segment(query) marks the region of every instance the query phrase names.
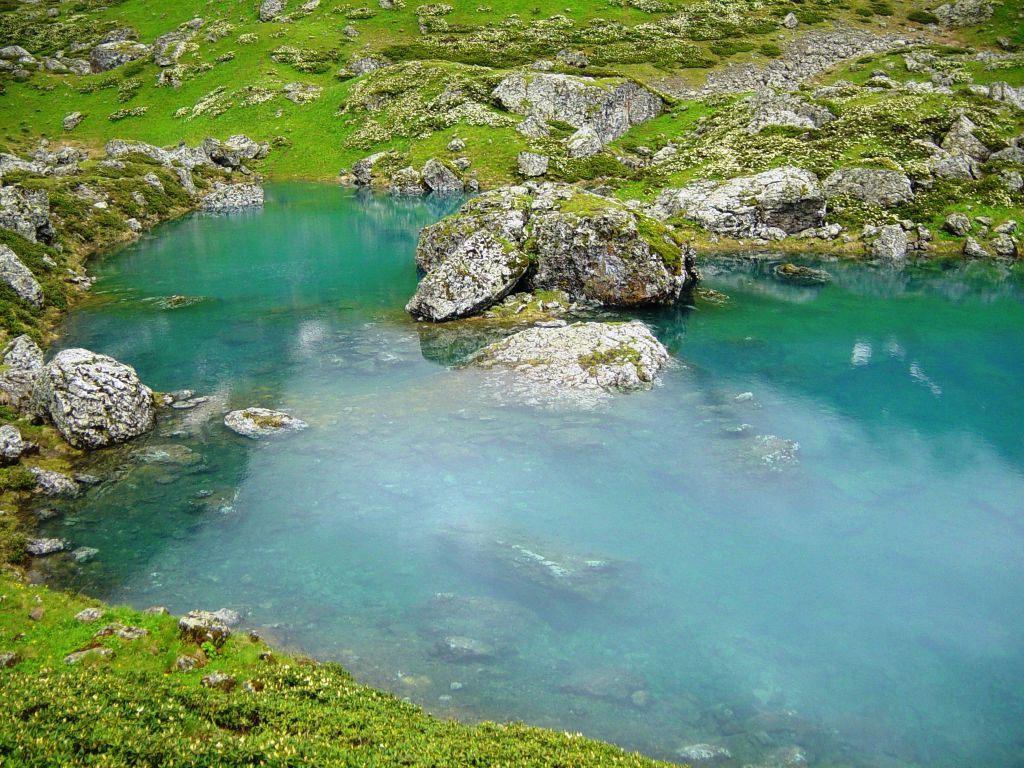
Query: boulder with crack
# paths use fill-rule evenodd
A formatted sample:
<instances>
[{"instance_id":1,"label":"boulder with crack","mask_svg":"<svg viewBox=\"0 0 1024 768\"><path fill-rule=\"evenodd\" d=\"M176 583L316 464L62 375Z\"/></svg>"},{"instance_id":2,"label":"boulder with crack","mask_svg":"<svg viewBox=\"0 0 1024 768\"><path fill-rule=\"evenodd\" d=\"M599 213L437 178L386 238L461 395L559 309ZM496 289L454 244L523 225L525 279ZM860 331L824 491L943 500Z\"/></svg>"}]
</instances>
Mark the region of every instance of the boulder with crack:
<instances>
[{"instance_id":1,"label":"boulder with crack","mask_svg":"<svg viewBox=\"0 0 1024 768\"><path fill-rule=\"evenodd\" d=\"M97 448L130 440L152 429L154 422L153 392L140 382L134 369L110 357L79 348L73 348L61 351L40 373L35 382L33 393L33 403L38 412L47 415L61 435L73 446L81 448Z\"/></svg>"}]
</instances>

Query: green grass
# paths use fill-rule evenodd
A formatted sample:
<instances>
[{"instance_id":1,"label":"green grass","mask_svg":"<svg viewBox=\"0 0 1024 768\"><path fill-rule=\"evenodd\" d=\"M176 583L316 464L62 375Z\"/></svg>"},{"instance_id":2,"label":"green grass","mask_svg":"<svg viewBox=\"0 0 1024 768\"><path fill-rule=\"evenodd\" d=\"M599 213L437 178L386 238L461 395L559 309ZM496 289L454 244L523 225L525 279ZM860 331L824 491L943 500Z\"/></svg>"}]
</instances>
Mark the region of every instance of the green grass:
<instances>
[{"instance_id":1,"label":"green grass","mask_svg":"<svg viewBox=\"0 0 1024 768\"><path fill-rule=\"evenodd\" d=\"M13 766L91 765L126 766L297 766L301 765L336 766L647 766L664 765L579 736L518 725L486 723L474 726L436 719L398 698L357 683L341 667L275 653L262 642L237 632L218 650L206 647L207 665L191 672L171 671L178 655L197 653L196 645L181 639L173 617L149 615L22 583L0 574L0 651L14 650L23 659L13 668L0 670L0 763ZM97 629L111 622L146 628L150 635L133 641L112 637L94 639ZM113 649L114 657L68 666L62 659L71 652L94 646ZM238 684L231 693L204 688L200 680L213 671L235 676ZM105 612L99 621L86 625L73 619L78 610L95 605ZM41 609L42 617L36 622L28 614Z\"/></svg>"}]
</instances>

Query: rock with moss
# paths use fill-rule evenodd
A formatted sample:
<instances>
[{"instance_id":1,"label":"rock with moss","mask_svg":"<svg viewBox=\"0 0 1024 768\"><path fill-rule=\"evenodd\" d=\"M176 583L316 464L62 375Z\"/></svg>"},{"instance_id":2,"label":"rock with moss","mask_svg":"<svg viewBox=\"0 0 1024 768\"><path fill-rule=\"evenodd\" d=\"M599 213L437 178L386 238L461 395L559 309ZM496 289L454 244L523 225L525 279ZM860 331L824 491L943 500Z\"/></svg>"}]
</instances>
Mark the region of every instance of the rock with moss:
<instances>
[{"instance_id":1,"label":"rock with moss","mask_svg":"<svg viewBox=\"0 0 1024 768\"><path fill-rule=\"evenodd\" d=\"M582 322L555 328L530 328L483 348L472 360L474 365L485 369L509 372L511 380L505 389L521 399L538 404L569 402L581 405L595 404L611 394L649 388L654 384L660 371L669 361L668 351L641 321L625 323Z\"/></svg>"},{"instance_id":2,"label":"rock with moss","mask_svg":"<svg viewBox=\"0 0 1024 768\"><path fill-rule=\"evenodd\" d=\"M524 151L519 153L517 160L517 165L520 175L529 178L542 176L547 173L550 159L547 155Z\"/></svg>"},{"instance_id":3,"label":"rock with moss","mask_svg":"<svg viewBox=\"0 0 1024 768\"><path fill-rule=\"evenodd\" d=\"M910 178L905 174L897 171L868 168L840 168L826 177L823 183L825 193L828 198L846 196L883 207L896 207L907 203L913 199L914 194Z\"/></svg>"},{"instance_id":4,"label":"rock with moss","mask_svg":"<svg viewBox=\"0 0 1024 768\"><path fill-rule=\"evenodd\" d=\"M602 144L624 135L632 126L648 121L660 114L664 106L662 99L631 80L614 79L598 80L593 78L551 73L517 72L507 76L494 90L493 96L505 109L540 121L557 120L579 128L587 127L593 130Z\"/></svg>"},{"instance_id":5,"label":"rock with moss","mask_svg":"<svg viewBox=\"0 0 1024 768\"><path fill-rule=\"evenodd\" d=\"M953 156L969 157L980 162L986 161L991 153L987 146L974 135L979 128L974 122L964 115L960 115L953 124L942 140L941 147L946 152Z\"/></svg>"},{"instance_id":6,"label":"rock with moss","mask_svg":"<svg viewBox=\"0 0 1024 768\"><path fill-rule=\"evenodd\" d=\"M178 622L179 633L182 638L199 644L209 642L217 646L223 645L231 634L231 629L222 617L213 612L200 610L193 610L184 615Z\"/></svg>"},{"instance_id":7,"label":"rock with moss","mask_svg":"<svg viewBox=\"0 0 1024 768\"><path fill-rule=\"evenodd\" d=\"M44 355L38 345L27 335L20 335L7 344L0 357L0 392L4 401L23 413L30 412L32 407L32 395L36 379L44 365Z\"/></svg>"},{"instance_id":8,"label":"rock with moss","mask_svg":"<svg viewBox=\"0 0 1024 768\"><path fill-rule=\"evenodd\" d=\"M26 190L19 186L13 185L0 187L0 229L7 229L15 232L31 242L51 243L55 234L51 223L49 197L45 190Z\"/></svg>"},{"instance_id":9,"label":"rock with moss","mask_svg":"<svg viewBox=\"0 0 1024 768\"><path fill-rule=\"evenodd\" d=\"M277 20L283 14L286 4L286 0L262 0L259 9L259 20L262 22L269 22Z\"/></svg>"},{"instance_id":10,"label":"rock with moss","mask_svg":"<svg viewBox=\"0 0 1024 768\"><path fill-rule=\"evenodd\" d=\"M39 467L31 467L30 471L36 481L35 492L46 497L59 497L74 498L80 494L81 489L72 477L60 472Z\"/></svg>"},{"instance_id":11,"label":"rock with moss","mask_svg":"<svg viewBox=\"0 0 1024 768\"><path fill-rule=\"evenodd\" d=\"M661 220L679 215L691 220L710 231L735 237L774 240L822 225L826 208L824 193L817 177L807 170L785 166L750 176L739 177L723 182L706 180L695 182L681 189L667 189L657 199L651 210L652 215Z\"/></svg>"},{"instance_id":12,"label":"rock with moss","mask_svg":"<svg viewBox=\"0 0 1024 768\"><path fill-rule=\"evenodd\" d=\"M377 165L386 160L398 157L394 152L383 151L372 154L354 163L352 170L352 175L357 185L364 186L369 186L373 184L375 180L375 169Z\"/></svg>"},{"instance_id":13,"label":"rock with moss","mask_svg":"<svg viewBox=\"0 0 1024 768\"><path fill-rule=\"evenodd\" d=\"M229 412L224 418L224 425L237 434L254 439L290 432L302 431L308 427L307 423L291 416L287 412L257 407L253 407Z\"/></svg>"},{"instance_id":14,"label":"rock with moss","mask_svg":"<svg viewBox=\"0 0 1024 768\"><path fill-rule=\"evenodd\" d=\"M934 14L945 27L958 27L969 26L982 23L991 18L996 5L988 0L958 0L953 3L945 3L934 10Z\"/></svg>"},{"instance_id":15,"label":"rock with moss","mask_svg":"<svg viewBox=\"0 0 1024 768\"><path fill-rule=\"evenodd\" d=\"M214 164L233 170L242 168L247 161L261 160L268 156L270 148L268 142L257 142L243 134L234 135L223 141L212 138L205 138L202 144L202 149Z\"/></svg>"},{"instance_id":16,"label":"rock with moss","mask_svg":"<svg viewBox=\"0 0 1024 768\"><path fill-rule=\"evenodd\" d=\"M771 89L763 89L756 94L746 99L745 104L751 109L751 117L746 129L749 134L756 134L769 127L787 127L803 129L817 129L834 120L836 116L826 107L815 104L799 96Z\"/></svg>"},{"instance_id":17,"label":"rock with moss","mask_svg":"<svg viewBox=\"0 0 1024 768\"><path fill-rule=\"evenodd\" d=\"M110 357L79 348L72 348L60 352L40 373L36 380L32 396L34 405L38 412L47 416L65 440L75 447L92 449L128 441L152 429L154 422L153 392L142 384L133 368Z\"/></svg>"},{"instance_id":18,"label":"rock with moss","mask_svg":"<svg viewBox=\"0 0 1024 768\"><path fill-rule=\"evenodd\" d=\"M793 284L811 286L828 284L833 280L830 273L824 270L788 263L784 263L776 266L773 270L775 277L781 281Z\"/></svg>"},{"instance_id":19,"label":"rock with moss","mask_svg":"<svg viewBox=\"0 0 1024 768\"><path fill-rule=\"evenodd\" d=\"M93 72L99 73L111 70L133 61L148 57L152 49L147 45L130 40L122 40L97 45L91 50L89 60Z\"/></svg>"},{"instance_id":20,"label":"rock with moss","mask_svg":"<svg viewBox=\"0 0 1024 768\"><path fill-rule=\"evenodd\" d=\"M467 238L452 252L434 265L420 282L415 295L405 307L416 318L439 322L477 314L506 296L526 273L530 263L526 254L512 243L483 230L479 230Z\"/></svg>"},{"instance_id":21,"label":"rock with moss","mask_svg":"<svg viewBox=\"0 0 1024 768\"><path fill-rule=\"evenodd\" d=\"M40 285L31 272L8 245L0 244L0 281L7 285L24 302L36 308L41 307L43 303L43 293Z\"/></svg>"}]
</instances>

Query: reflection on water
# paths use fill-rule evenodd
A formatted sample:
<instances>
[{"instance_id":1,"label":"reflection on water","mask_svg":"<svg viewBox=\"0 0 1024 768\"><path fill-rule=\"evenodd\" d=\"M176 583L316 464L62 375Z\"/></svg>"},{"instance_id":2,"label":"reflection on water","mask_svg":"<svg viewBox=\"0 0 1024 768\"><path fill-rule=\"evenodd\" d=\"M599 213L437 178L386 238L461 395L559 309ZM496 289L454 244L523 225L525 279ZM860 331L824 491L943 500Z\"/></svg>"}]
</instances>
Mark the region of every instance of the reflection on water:
<instances>
[{"instance_id":1,"label":"reflection on water","mask_svg":"<svg viewBox=\"0 0 1024 768\"><path fill-rule=\"evenodd\" d=\"M1020 760L1024 692L1024 538L1020 384L1024 366L1022 295L1012 283L955 274L905 277L832 264L835 283L822 289L785 287L758 262L725 261L708 271L708 284L730 295L728 306L652 312L644 316L684 365L667 372L662 386L590 412L534 410L505 401L480 372L448 366L488 339L486 334L417 327L400 309L417 281L412 256L417 230L454 205L362 198L338 189L296 185L271 188L266 212L238 217L197 217L176 223L100 265L97 301L70 318L64 343L91 347L129 361L155 389L192 388L211 399L192 410L166 412L153 437L93 459L104 483L61 508L47 529L100 552L82 567L51 558L46 565L58 582L139 606L238 608L274 641L343 662L357 675L448 716L525 721L585 733L671 760L697 742L725 747L732 757L722 765L784 765L802 756L812 765L1006 766ZM249 405L284 408L312 426L288 439L256 443L227 433L220 421L227 409ZM198 300L181 303L154 301L174 294Z\"/></svg>"}]
</instances>

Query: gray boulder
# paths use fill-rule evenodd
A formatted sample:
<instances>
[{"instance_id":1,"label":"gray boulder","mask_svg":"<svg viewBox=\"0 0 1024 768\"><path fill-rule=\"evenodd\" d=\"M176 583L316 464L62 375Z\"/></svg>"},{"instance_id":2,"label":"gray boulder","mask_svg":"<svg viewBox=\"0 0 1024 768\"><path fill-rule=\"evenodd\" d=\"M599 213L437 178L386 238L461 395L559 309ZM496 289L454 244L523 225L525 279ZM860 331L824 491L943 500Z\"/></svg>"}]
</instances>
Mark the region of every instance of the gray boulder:
<instances>
[{"instance_id":1,"label":"gray boulder","mask_svg":"<svg viewBox=\"0 0 1024 768\"><path fill-rule=\"evenodd\" d=\"M169 67L175 65L188 49L188 44L196 34L195 30L186 27L166 33L155 39L152 50L154 63L161 67Z\"/></svg>"},{"instance_id":2,"label":"gray boulder","mask_svg":"<svg viewBox=\"0 0 1024 768\"><path fill-rule=\"evenodd\" d=\"M584 158L593 156L600 153L603 149L603 143L600 137L592 127L588 126L584 126L579 129L566 140L566 150L569 156L575 158Z\"/></svg>"},{"instance_id":3,"label":"gray boulder","mask_svg":"<svg viewBox=\"0 0 1024 768\"><path fill-rule=\"evenodd\" d=\"M868 235L867 250L869 257L896 268L902 268L906 262L908 239L906 233L901 226L893 224L880 227L874 232Z\"/></svg>"},{"instance_id":4,"label":"gray boulder","mask_svg":"<svg viewBox=\"0 0 1024 768\"><path fill-rule=\"evenodd\" d=\"M284 412L264 408L253 407L229 412L224 419L224 423L227 428L243 436L254 439L283 433L300 431L305 429L309 426L302 420L295 418Z\"/></svg>"},{"instance_id":5,"label":"gray boulder","mask_svg":"<svg viewBox=\"0 0 1024 768\"><path fill-rule=\"evenodd\" d=\"M944 151L938 151L929 159L929 169L932 174L940 178L959 180L968 180L980 178L981 174L978 162L970 156L959 154L955 155Z\"/></svg>"},{"instance_id":6,"label":"gray boulder","mask_svg":"<svg viewBox=\"0 0 1024 768\"><path fill-rule=\"evenodd\" d=\"M884 207L895 207L906 203L913 199L914 194L909 177L905 174L896 171L865 168L843 168L835 171L824 180L823 185L826 197L847 196Z\"/></svg>"},{"instance_id":7,"label":"gray boulder","mask_svg":"<svg viewBox=\"0 0 1024 768\"><path fill-rule=\"evenodd\" d=\"M36 492L47 497L75 497L79 495L81 489L74 479L62 473L37 467L31 467L30 471L36 479Z\"/></svg>"},{"instance_id":8,"label":"gray boulder","mask_svg":"<svg viewBox=\"0 0 1024 768\"><path fill-rule=\"evenodd\" d=\"M0 186L0 228L13 231L32 242L51 243L54 235L50 219L49 197L45 190L28 191L18 186Z\"/></svg>"},{"instance_id":9,"label":"gray boulder","mask_svg":"<svg viewBox=\"0 0 1024 768\"><path fill-rule=\"evenodd\" d=\"M963 213L956 212L948 215L945 219L943 225L943 229L949 233L958 236L963 236L967 234L971 231L971 223L969 218Z\"/></svg>"},{"instance_id":10,"label":"gray boulder","mask_svg":"<svg viewBox=\"0 0 1024 768\"><path fill-rule=\"evenodd\" d=\"M988 0L957 0L957 2L944 4L935 9L934 13L945 27L960 27L983 23L991 18L994 12L994 4Z\"/></svg>"},{"instance_id":11,"label":"gray boulder","mask_svg":"<svg viewBox=\"0 0 1024 768\"><path fill-rule=\"evenodd\" d=\"M543 403L568 399L581 404L598 402L609 394L648 388L656 381L659 372L669 361L669 353L641 321L625 323L578 323L556 328L530 328L483 348L473 359L473 364L484 369L509 371L513 377L511 389L528 400Z\"/></svg>"},{"instance_id":12,"label":"gray boulder","mask_svg":"<svg viewBox=\"0 0 1024 768\"><path fill-rule=\"evenodd\" d=\"M407 166L398 170L391 176L388 190L390 195L397 197L405 197L418 196L424 194L426 190L421 172L411 166Z\"/></svg>"},{"instance_id":13,"label":"gray boulder","mask_svg":"<svg viewBox=\"0 0 1024 768\"><path fill-rule=\"evenodd\" d=\"M999 233L991 239L990 243L997 257L1006 259L1015 258L1018 254L1018 248L1017 243L1011 235L1006 233Z\"/></svg>"},{"instance_id":14,"label":"gray boulder","mask_svg":"<svg viewBox=\"0 0 1024 768\"><path fill-rule=\"evenodd\" d=\"M747 133L756 134L768 127L775 126L793 127L803 129L817 129L835 119L835 115L825 107L814 104L796 95L769 89L764 89L745 100L751 111L751 117L747 127Z\"/></svg>"},{"instance_id":15,"label":"gray boulder","mask_svg":"<svg viewBox=\"0 0 1024 768\"><path fill-rule=\"evenodd\" d=\"M262 22L268 22L276 20L284 11L286 4L286 0L262 0L259 10L259 20Z\"/></svg>"},{"instance_id":16,"label":"gray boulder","mask_svg":"<svg viewBox=\"0 0 1024 768\"><path fill-rule=\"evenodd\" d=\"M239 134L230 137L222 142L214 138L205 138L202 144L202 149L214 164L233 170L241 168L246 161L250 161L264 159L269 153L269 145L265 142L259 143L245 135Z\"/></svg>"},{"instance_id":17,"label":"gray boulder","mask_svg":"<svg viewBox=\"0 0 1024 768\"><path fill-rule=\"evenodd\" d=\"M372 185L374 178L374 171L376 166L383 160L396 157L394 153L385 151L372 154L354 163L352 169L352 174L357 185L366 186Z\"/></svg>"},{"instance_id":18,"label":"gray boulder","mask_svg":"<svg viewBox=\"0 0 1024 768\"><path fill-rule=\"evenodd\" d=\"M942 149L954 156L965 156L980 161L986 160L991 153L983 143L975 137L974 132L978 126L962 114L956 120L944 138L941 145Z\"/></svg>"},{"instance_id":19,"label":"gray boulder","mask_svg":"<svg viewBox=\"0 0 1024 768\"><path fill-rule=\"evenodd\" d=\"M464 192L464 185L460 178L444 164L435 159L430 159L424 165L421 174L423 182L429 190L437 194L455 194Z\"/></svg>"},{"instance_id":20,"label":"gray boulder","mask_svg":"<svg viewBox=\"0 0 1024 768\"><path fill-rule=\"evenodd\" d=\"M43 367L44 359L43 352L29 336L21 335L13 340L4 348L0 362L0 392L3 396L3 400L23 413L31 412L33 391L36 379Z\"/></svg>"},{"instance_id":21,"label":"gray boulder","mask_svg":"<svg viewBox=\"0 0 1024 768\"><path fill-rule=\"evenodd\" d=\"M202 209L209 212L226 212L250 208L262 207L264 203L264 191L261 185L257 183L232 184L221 182L215 182L212 189L204 195L201 204Z\"/></svg>"},{"instance_id":22,"label":"gray boulder","mask_svg":"<svg viewBox=\"0 0 1024 768\"><path fill-rule=\"evenodd\" d=\"M151 52L150 46L128 40L103 43L91 49L89 61L92 71L98 73L108 71L133 61L149 56Z\"/></svg>"},{"instance_id":23,"label":"gray boulder","mask_svg":"<svg viewBox=\"0 0 1024 768\"><path fill-rule=\"evenodd\" d=\"M11 424L0 426L0 466L6 466L16 463L27 448L17 427Z\"/></svg>"},{"instance_id":24,"label":"gray boulder","mask_svg":"<svg viewBox=\"0 0 1024 768\"><path fill-rule=\"evenodd\" d=\"M549 166L549 157L545 155L524 151L519 153L517 160L518 169L520 174L525 177L530 178L542 176L546 174Z\"/></svg>"},{"instance_id":25,"label":"gray boulder","mask_svg":"<svg viewBox=\"0 0 1024 768\"><path fill-rule=\"evenodd\" d=\"M38 411L47 415L60 433L71 445L81 448L98 448L127 441L152 429L154 422L153 392L140 382L134 369L109 357L78 348L61 351L42 371L36 381L33 393L33 400Z\"/></svg>"},{"instance_id":26,"label":"gray boulder","mask_svg":"<svg viewBox=\"0 0 1024 768\"><path fill-rule=\"evenodd\" d=\"M78 111L70 113L63 118L62 124L65 131L71 131L81 123L85 116L82 112Z\"/></svg>"},{"instance_id":27,"label":"gray boulder","mask_svg":"<svg viewBox=\"0 0 1024 768\"><path fill-rule=\"evenodd\" d=\"M0 244L0 281L9 286L22 301L36 308L41 307L43 303L43 293L41 287L29 269L21 261L15 252L8 245Z\"/></svg>"},{"instance_id":28,"label":"gray boulder","mask_svg":"<svg viewBox=\"0 0 1024 768\"><path fill-rule=\"evenodd\" d=\"M751 176L735 178L724 182L697 181L681 189L667 189L657 199L650 212L654 217L663 220L676 215L681 215L694 221L710 231L731 236L776 240L795 233L822 225L825 213L825 197L818 179L813 173L794 167L780 167Z\"/></svg>"},{"instance_id":29,"label":"gray boulder","mask_svg":"<svg viewBox=\"0 0 1024 768\"><path fill-rule=\"evenodd\" d=\"M962 253L966 258L975 259L986 259L991 258L991 254L973 237L968 237L965 242Z\"/></svg>"},{"instance_id":30,"label":"gray boulder","mask_svg":"<svg viewBox=\"0 0 1024 768\"><path fill-rule=\"evenodd\" d=\"M631 127L656 117L664 107L662 99L630 80L607 79L603 80L560 74L528 72L517 72L507 76L493 91L493 97L507 110L541 120L559 120L577 128L588 127L593 129L602 143L606 143L626 133Z\"/></svg>"},{"instance_id":31,"label":"gray boulder","mask_svg":"<svg viewBox=\"0 0 1024 768\"><path fill-rule=\"evenodd\" d=\"M231 634L231 629L221 616L209 611L193 610L184 615L178 622L179 633L182 638L199 644L210 642L217 646L222 645Z\"/></svg>"},{"instance_id":32,"label":"gray boulder","mask_svg":"<svg viewBox=\"0 0 1024 768\"><path fill-rule=\"evenodd\" d=\"M406 310L416 317L437 322L464 317L480 312L506 296L526 273L530 263L527 255L510 243L481 229L468 237L449 255L436 264L420 282L415 295L406 306Z\"/></svg>"}]
</instances>

